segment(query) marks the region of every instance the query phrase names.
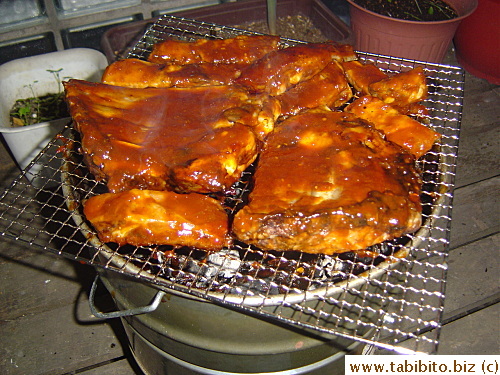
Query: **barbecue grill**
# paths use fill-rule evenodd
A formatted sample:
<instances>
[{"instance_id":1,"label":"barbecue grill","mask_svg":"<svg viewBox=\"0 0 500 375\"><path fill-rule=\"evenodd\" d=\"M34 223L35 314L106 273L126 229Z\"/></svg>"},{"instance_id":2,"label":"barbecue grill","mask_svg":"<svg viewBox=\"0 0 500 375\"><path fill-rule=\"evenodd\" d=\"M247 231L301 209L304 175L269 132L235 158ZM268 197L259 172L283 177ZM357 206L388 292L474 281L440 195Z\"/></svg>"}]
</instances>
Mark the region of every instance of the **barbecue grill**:
<instances>
[{"instance_id":1,"label":"barbecue grill","mask_svg":"<svg viewBox=\"0 0 500 375\"><path fill-rule=\"evenodd\" d=\"M94 179L84 164L79 149L79 137L70 124L55 138L46 147L0 196L0 233L61 256L95 266L108 289L126 293L115 296L120 307L127 309L135 303L146 303L156 294L155 305L142 310L119 312L111 316L122 316L133 345L139 347L138 332L152 343L163 341L141 331L148 323L130 317L139 312L147 320L148 312L165 303L193 301L217 310L219 315L225 311L259 321L267 327L278 327L319 340L338 340L342 349L328 352L324 357L338 355L352 349L352 343L367 344L396 353L432 353L436 351L443 307L455 169L462 109L464 72L458 67L420 62L360 52L360 59L378 66L389 73L397 73L421 65L429 78L429 97L423 102L429 110L427 118L430 126L443 136L432 150L418 161L424 180L422 197L423 209L423 223L420 231L368 248L372 256L350 253L329 256L292 252L266 251L241 243L217 253L210 253L188 248L175 249L167 246L135 247L101 243L82 213L82 202L89 197L106 191L105 186ZM149 29L128 56L145 60L154 43L166 38L189 40L200 38L226 38L241 34L255 34L248 31L171 16L164 16ZM249 169L235 187L235 194L227 197L225 203L230 212L237 210L246 199L251 173ZM284 38L281 43L285 47L303 42ZM132 296L126 291L136 284L142 291ZM209 320L209 316L193 318ZM305 366L305 362L298 361L298 366ZM230 371L222 368L216 371Z\"/></svg>"}]
</instances>

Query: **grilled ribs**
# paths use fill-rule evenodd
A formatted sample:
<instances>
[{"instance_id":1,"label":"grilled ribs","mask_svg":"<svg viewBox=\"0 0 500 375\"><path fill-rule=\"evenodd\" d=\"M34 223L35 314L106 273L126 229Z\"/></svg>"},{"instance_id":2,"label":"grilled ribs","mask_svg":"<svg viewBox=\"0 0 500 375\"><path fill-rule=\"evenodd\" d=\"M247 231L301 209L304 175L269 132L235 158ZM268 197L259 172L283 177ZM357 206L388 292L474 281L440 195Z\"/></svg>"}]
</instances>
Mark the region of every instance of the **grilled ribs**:
<instances>
[{"instance_id":1,"label":"grilled ribs","mask_svg":"<svg viewBox=\"0 0 500 375\"><path fill-rule=\"evenodd\" d=\"M404 107L421 101L427 97L428 93L428 87L426 81L426 77L421 66L408 71L397 74L372 83L369 86L369 94L380 99L386 103L399 107Z\"/></svg>"},{"instance_id":2,"label":"grilled ribs","mask_svg":"<svg viewBox=\"0 0 500 375\"><path fill-rule=\"evenodd\" d=\"M102 78L102 82L111 85L136 88L157 87L192 87L203 86L226 85L231 84L241 73L243 65L235 64L215 64L211 63L182 65L171 65L154 63L137 59L130 58L116 61L108 66L105 71Z\"/></svg>"},{"instance_id":3,"label":"grilled ribs","mask_svg":"<svg viewBox=\"0 0 500 375\"><path fill-rule=\"evenodd\" d=\"M214 251L219 250L228 245L230 239L228 235L228 217L220 202L208 196L197 194L177 194L173 192L132 189L124 192L116 193L107 193L91 197L84 204L84 214L97 231L101 242L114 242L121 245L128 244L139 246L159 244L166 244L174 246L190 246Z\"/></svg>"},{"instance_id":4,"label":"grilled ribs","mask_svg":"<svg viewBox=\"0 0 500 375\"><path fill-rule=\"evenodd\" d=\"M364 64L357 60L353 61L348 61L341 64L344 71L347 79L349 82L359 94L365 95L369 94L369 86L373 83L380 81L388 77L385 73L373 64Z\"/></svg>"},{"instance_id":5,"label":"grilled ribs","mask_svg":"<svg viewBox=\"0 0 500 375\"><path fill-rule=\"evenodd\" d=\"M422 156L429 151L440 136L438 133L406 115L402 114L394 107L377 98L367 95L356 100L347 106L345 110L355 115L372 123L376 129L380 130L386 135L387 139L401 146L418 158Z\"/></svg>"},{"instance_id":6,"label":"grilled ribs","mask_svg":"<svg viewBox=\"0 0 500 375\"><path fill-rule=\"evenodd\" d=\"M166 244L215 250L230 245L229 235L265 250L298 250L311 253L331 254L362 249L418 229L421 224L420 190L422 184L414 161L432 146L439 134L403 114L423 113L419 103L427 94L425 77L419 69L389 77L375 66L360 64L351 46L331 43L313 43L278 49L279 36L239 36L231 39L187 42L169 40L156 44L147 61L128 59L110 64L99 84L73 80L65 83L66 95L76 129L81 133L84 158L95 178L106 181L111 193L91 198L85 204L85 215L97 230L102 241L136 245ZM258 158L248 203L229 220L220 203L202 194L228 194L243 171ZM332 111L350 100L354 93L364 96L348 105L344 112Z\"/></svg>"},{"instance_id":7,"label":"grilled ribs","mask_svg":"<svg viewBox=\"0 0 500 375\"><path fill-rule=\"evenodd\" d=\"M332 61L346 61L355 59L356 56L351 46L342 45L338 45L331 43L312 43L304 45L299 45L277 50L269 53L242 71L241 76L235 80L236 83L244 86L253 92L264 93L274 96L282 94L293 86L309 79L322 70Z\"/></svg>"},{"instance_id":8,"label":"grilled ribs","mask_svg":"<svg viewBox=\"0 0 500 375\"><path fill-rule=\"evenodd\" d=\"M311 78L294 86L280 95L276 96L281 105L281 115L294 115L304 110L324 106L331 108L339 107L352 98L352 91L345 77L341 66L335 61L326 65L326 67Z\"/></svg>"},{"instance_id":9,"label":"grilled ribs","mask_svg":"<svg viewBox=\"0 0 500 375\"><path fill-rule=\"evenodd\" d=\"M417 230L421 224L420 188L421 182L414 158L398 146L385 140L379 132L352 114L322 110L313 110L289 118L279 124L267 139L265 148L260 156L254 178L254 187L249 196L249 203L236 213L233 224L233 231L238 239L266 250L297 250L305 252L330 254L362 249L377 243Z\"/></svg>"},{"instance_id":10,"label":"grilled ribs","mask_svg":"<svg viewBox=\"0 0 500 375\"><path fill-rule=\"evenodd\" d=\"M240 35L233 38L223 39L199 39L191 42L187 41L167 40L154 44L153 49L148 58L149 61L157 63L179 64L180 65L200 63L249 64L261 58L267 54L278 49L279 36L261 35Z\"/></svg>"},{"instance_id":11,"label":"grilled ribs","mask_svg":"<svg viewBox=\"0 0 500 375\"><path fill-rule=\"evenodd\" d=\"M174 190L178 192L227 192L240 177L242 171L255 160L263 136L272 130L275 119L279 113L279 107L267 102L267 97L250 96L245 90L234 86L219 86L188 88L127 88L75 80L65 82L66 96L76 129L81 133L83 151L86 163L97 179L106 181L110 192L117 192L134 188L158 190Z\"/></svg>"}]
</instances>

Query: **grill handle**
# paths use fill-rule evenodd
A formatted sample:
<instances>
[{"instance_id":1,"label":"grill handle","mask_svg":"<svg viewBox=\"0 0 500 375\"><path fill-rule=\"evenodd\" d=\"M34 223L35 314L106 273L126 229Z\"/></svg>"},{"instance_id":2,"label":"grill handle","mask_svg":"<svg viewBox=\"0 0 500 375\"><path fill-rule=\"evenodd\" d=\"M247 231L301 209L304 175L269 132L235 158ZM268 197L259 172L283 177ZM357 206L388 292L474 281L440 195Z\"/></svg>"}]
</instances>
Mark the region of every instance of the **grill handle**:
<instances>
[{"instance_id":1,"label":"grill handle","mask_svg":"<svg viewBox=\"0 0 500 375\"><path fill-rule=\"evenodd\" d=\"M166 292L158 291L152 301L150 305L119 311L109 312L105 313L98 311L95 305L94 300L95 294L97 287L97 283L100 275L96 275L89 294L89 306L92 314L96 317L102 319L108 319L136 315L153 312L157 309L162 299Z\"/></svg>"}]
</instances>

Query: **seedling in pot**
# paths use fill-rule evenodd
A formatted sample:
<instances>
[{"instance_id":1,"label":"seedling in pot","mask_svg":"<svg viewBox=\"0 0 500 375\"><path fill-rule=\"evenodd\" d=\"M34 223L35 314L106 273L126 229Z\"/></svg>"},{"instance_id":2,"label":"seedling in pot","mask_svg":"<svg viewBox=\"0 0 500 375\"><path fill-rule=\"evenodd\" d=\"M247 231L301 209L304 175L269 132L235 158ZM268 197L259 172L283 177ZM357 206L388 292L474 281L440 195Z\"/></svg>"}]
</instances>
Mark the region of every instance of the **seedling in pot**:
<instances>
[{"instance_id":1,"label":"seedling in pot","mask_svg":"<svg viewBox=\"0 0 500 375\"><path fill-rule=\"evenodd\" d=\"M35 81L28 86L32 94L29 98L16 100L10 112L11 126L16 127L26 126L58 119L66 117L70 117L68 111L64 96L64 92L60 89L57 93L52 93L41 96L36 96L34 87L39 81ZM52 73L57 83L59 88L61 88L61 80L60 73L63 69L62 68L58 70L46 70L51 73Z\"/></svg>"}]
</instances>

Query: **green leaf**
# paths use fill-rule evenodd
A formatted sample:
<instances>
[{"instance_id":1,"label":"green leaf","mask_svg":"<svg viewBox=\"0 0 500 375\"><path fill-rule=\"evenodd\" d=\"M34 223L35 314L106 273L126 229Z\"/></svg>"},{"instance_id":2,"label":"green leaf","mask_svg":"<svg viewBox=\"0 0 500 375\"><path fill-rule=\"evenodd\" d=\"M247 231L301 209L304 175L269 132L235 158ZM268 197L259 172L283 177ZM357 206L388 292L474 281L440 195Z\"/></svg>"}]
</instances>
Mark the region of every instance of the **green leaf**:
<instances>
[{"instance_id":1,"label":"green leaf","mask_svg":"<svg viewBox=\"0 0 500 375\"><path fill-rule=\"evenodd\" d=\"M434 9L431 5L428 9L428 13L429 15L433 15L434 13Z\"/></svg>"},{"instance_id":2,"label":"green leaf","mask_svg":"<svg viewBox=\"0 0 500 375\"><path fill-rule=\"evenodd\" d=\"M28 115L30 111L30 107L27 106L19 108L19 114L21 117L24 116Z\"/></svg>"}]
</instances>

